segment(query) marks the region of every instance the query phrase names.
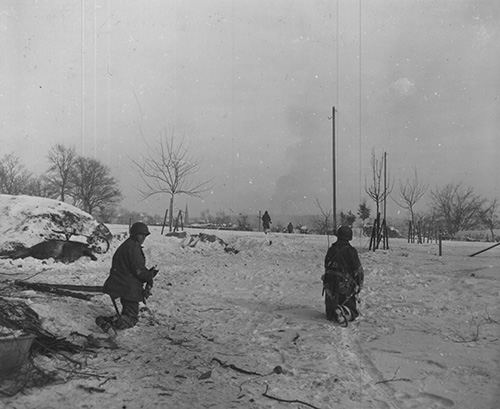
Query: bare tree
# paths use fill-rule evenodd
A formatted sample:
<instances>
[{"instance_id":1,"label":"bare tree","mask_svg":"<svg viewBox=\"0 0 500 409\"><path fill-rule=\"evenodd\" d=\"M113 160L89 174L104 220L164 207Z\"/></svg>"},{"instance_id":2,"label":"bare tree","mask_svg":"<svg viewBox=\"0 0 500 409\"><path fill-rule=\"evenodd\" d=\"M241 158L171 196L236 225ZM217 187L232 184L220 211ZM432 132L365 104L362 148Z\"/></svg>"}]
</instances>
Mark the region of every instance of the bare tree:
<instances>
[{"instance_id":1,"label":"bare tree","mask_svg":"<svg viewBox=\"0 0 500 409\"><path fill-rule=\"evenodd\" d=\"M459 183L457 184L448 184L442 188L431 191L433 213L437 216L445 231L453 239L457 232L478 226L484 218L484 205L487 200L475 194L471 187L466 187Z\"/></svg>"},{"instance_id":2,"label":"bare tree","mask_svg":"<svg viewBox=\"0 0 500 409\"><path fill-rule=\"evenodd\" d=\"M11 153L4 156L0 161L0 193L8 194L12 195L27 194L28 186L33 176L24 166L16 155Z\"/></svg>"},{"instance_id":3,"label":"bare tree","mask_svg":"<svg viewBox=\"0 0 500 409\"><path fill-rule=\"evenodd\" d=\"M498 209L498 201L495 197L488 205L483 215L483 221L486 226L489 230L491 234L491 240L495 242L495 237L494 230L497 225L498 219L497 211Z\"/></svg>"},{"instance_id":4,"label":"bare tree","mask_svg":"<svg viewBox=\"0 0 500 409\"><path fill-rule=\"evenodd\" d=\"M383 178L384 162L383 158L381 159L377 159L373 150L372 153L371 159L372 177L371 185L367 185L365 180L365 191L371 199L375 202L376 206L376 218L380 211L380 206L389 195L393 187L383 186Z\"/></svg>"},{"instance_id":5,"label":"bare tree","mask_svg":"<svg viewBox=\"0 0 500 409\"><path fill-rule=\"evenodd\" d=\"M327 212L322 206L318 199L316 197L315 201L316 205L320 211L321 215L315 217L314 221L315 229L319 234L329 234L332 230L331 224L330 220L332 216L332 211L330 208Z\"/></svg>"},{"instance_id":6,"label":"bare tree","mask_svg":"<svg viewBox=\"0 0 500 409\"><path fill-rule=\"evenodd\" d=\"M71 189L68 193L75 200L75 205L90 214L99 209L101 211L107 207L115 205L121 198L121 194L117 182L110 174L110 170L96 159L83 157L79 157L75 159L73 171L71 173Z\"/></svg>"},{"instance_id":7,"label":"bare tree","mask_svg":"<svg viewBox=\"0 0 500 409\"><path fill-rule=\"evenodd\" d=\"M50 165L46 175L50 192L54 198L60 198L64 203L66 196L72 189L71 182L71 172L77 158L74 148L68 148L61 144L57 144L49 150L48 157Z\"/></svg>"},{"instance_id":8,"label":"bare tree","mask_svg":"<svg viewBox=\"0 0 500 409\"><path fill-rule=\"evenodd\" d=\"M23 193L31 196L46 197L50 197L50 189L47 183L47 179L43 176L36 176L32 175L27 181L26 185L24 189Z\"/></svg>"},{"instance_id":9,"label":"bare tree","mask_svg":"<svg viewBox=\"0 0 500 409\"><path fill-rule=\"evenodd\" d=\"M169 210L169 231L172 231L173 219L174 201L176 196L183 194L194 197L200 197L202 194L210 189L210 181L205 181L196 183L191 180L199 172L199 163L190 157L187 150L182 141L177 143L172 136L160 139L158 148L154 150L150 149L146 156L139 161L133 161L137 168L145 186L139 190L144 198L148 198L154 195L160 194L166 194L170 197Z\"/></svg>"},{"instance_id":10,"label":"bare tree","mask_svg":"<svg viewBox=\"0 0 500 409\"><path fill-rule=\"evenodd\" d=\"M424 196L428 189L428 185L425 184L419 181L416 167L414 169L413 179L408 179L403 183L400 179L399 184L399 199L397 200L393 198L393 201L400 207L409 211L412 224L414 226L416 221L415 216L415 206L418 201Z\"/></svg>"}]
</instances>

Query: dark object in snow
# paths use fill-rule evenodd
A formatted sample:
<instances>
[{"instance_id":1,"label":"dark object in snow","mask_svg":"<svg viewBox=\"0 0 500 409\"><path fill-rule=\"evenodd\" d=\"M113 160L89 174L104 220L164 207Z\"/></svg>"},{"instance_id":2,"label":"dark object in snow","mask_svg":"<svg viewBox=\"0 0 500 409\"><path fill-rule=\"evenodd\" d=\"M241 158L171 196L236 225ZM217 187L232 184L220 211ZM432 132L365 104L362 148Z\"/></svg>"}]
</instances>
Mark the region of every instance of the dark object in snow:
<instances>
[{"instance_id":1,"label":"dark object in snow","mask_svg":"<svg viewBox=\"0 0 500 409\"><path fill-rule=\"evenodd\" d=\"M208 379L211 377L212 373L212 371L210 370L208 371L207 371L201 374L198 378L199 380L203 380Z\"/></svg>"},{"instance_id":2,"label":"dark object in snow","mask_svg":"<svg viewBox=\"0 0 500 409\"><path fill-rule=\"evenodd\" d=\"M14 284L22 288L26 288L42 292L51 293L62 296L67 296L80 299L88 300L92 299L93 295L85 293L89 292L94 293L103 293L103 286L89 286L67 285L61 284L39 283L32 283L20 280L16 280Z\"/></svg>"},{"instance_id":3,"label":"dark object in snow","mask_svg":"<svg viewBox=\"0 0 500 409\"><path fill-rule=\"evenodd\" d=\"M224 247L224 251L229 253L238 254L239 250L235 249L223 240L214 235L204 233L200 233L197 235L191 235L187 244L183 244L182 246L195 247L200 242L206 242L213 243L217 242L219 244Z\"/></svg>"},{"instance_id":4,"label":"dark object in snow","mask_svg":"<svg viewBox=\"0 0 500 409\"><path fill-rule=\"evenodd\" d=\"M52 258L57 261L68 263L73 262L84 256L88 257L95 261L97 258L87 244L80 242L53 239L39 243L31 247L19 249L13 252L0 256L0 258L20 259L21 258L31 257L39 259L45 259Z\"/></svg>"},{"instance_id":5,"label":"dark object in snow","mask_svg":"<svg viewBox=\"0 0 500 409\"><path fill-rule=\"evenodd\" d=\"M211 362L214 361L218 363L224 368L229 368L241 373L248 375L249 375L265 376L269 374L263 374L256 372L240 368L233 364L228 364L215 357L213 358L212 358ZM274 373L274 369L273 371L270 373Z\"/></svg>"},{"instance_id":6,"label":"dark object in snow","mask_svg":"<svg viewBox=\"0 0 500 409\"><path fill-rule=\"evenodd\" d=\"M274 396L268 394L269 385L266 385L266 391L261 395L270 399L278 401L278 402L295 403L301 404L309 407L315 409L319 409L318 407L314 405L301 400L295 399L287 399L281 398Z\"/></svg>"},{"instance_id":7,"label":"dark object in snow","mask_svg":"<svg viewBox=\"0 0 500 409\"><path fill-rule=\"evenodd\" d=\"M480 251L474 253L469 256L469 257L473 257L474 256L482 253L488 250L500 245L500 242L497 243Z\"/></svg>"},{"instance_id":8,"label":"dark object in snow","mask_svg":"<svg viewBox=\"0 0 500 409\"><path fill-rule=\"evenodd\" d=\"M43 282L31 283L20 280L15 280L13 284L24 286L30 288L36 289L35 286L42 286L60 289L72 291L84 292L99 293L103 293L103 286L78 285L74 284L66 284L44 283Z\"/></svg>"},{"instance_id":9,"label":"dark object in snow","mask_svg":"<svg viewBox=\"0 0 500 409\"><path fill-rule=\"evenodd\" d=\"M31 349L42 353L46 355L50 355L60 351L66 351L72 353L80 352L83 349L77 345L72 343L64 338L58 337L42 327L40 319L37 313L22 301L10 299L5 299L0 296L0 325L15 330L22 330L26 333L35 335L36 337Z\"/></svg>"},{"instance_id":10,"label":"dark object in snow","mask_svg":"<svg viewBox=\"0 0 500 409\"><path fill-rule=\"evenodd\" d=\"M18 336L0 337L0 378L7 376L14 370L25 364L29 355L29 352L35 336L31 334L23 334Z\"/></svg>"},{"instance_id":11,"label":"dark object in snow","mask_svg":"<svg viewBox=\"0 0 500 409\"><path fill-rule=\"evenodd\" d=\"M101 223L94 231L92 235L87 235L79 233L75 230L70 231L66 230L66 231L53 230L54 233L63 234L65 237L66 241L71 241L71 236L82 236L86 238L86 242L90 250L96 253L101 254L106 253L109 249L110 245L109 238L109 234L106 233L105 229L109 232L106 227ZM103 226L99 229L98 230L99 226ZM104 232L101 234L100 232Z\"/></svg>"},{"instance_id":12,"label":"dark object in snow","mask_svg":"<svg viewBox=\"0 0 500 409\"><path fill-rule=\"evenodd\" d=\"M181 232L169 232L165 234L165 236L170 237L182 238L182 239L187 237L187 232L183 231Z\"/></svg>"}]
</instances>

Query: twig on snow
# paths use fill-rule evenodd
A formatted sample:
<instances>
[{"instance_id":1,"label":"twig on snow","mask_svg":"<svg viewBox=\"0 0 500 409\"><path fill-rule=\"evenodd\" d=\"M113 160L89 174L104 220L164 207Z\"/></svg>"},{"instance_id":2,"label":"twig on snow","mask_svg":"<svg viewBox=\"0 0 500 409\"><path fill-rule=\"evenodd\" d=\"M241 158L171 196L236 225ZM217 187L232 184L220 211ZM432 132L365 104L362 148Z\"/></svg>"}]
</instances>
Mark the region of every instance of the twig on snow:
<instances>
[{"instance_id":1,"label":"twig on snow","mask_svg":"<svg viewBox=\"0 0 500 409\"><path fill-rule=\"evenodd\" d=\"M39 344L43 349L48 351L53 354L58 355L62 357L66 360L74 364L79 368L82 368L83 366L82 362L73 359L67 356L61 352L55 350L51 348L46 345L41 344L36 338L33 342Z\"/></svg>"},{"instance_id":2,"label":"twig on snow","mask_svg":"<svg viewBox=\"0 0 500 409\"><path fill-rule=\"evenodd\" d=\"M396 375L400 368L401 367L398 367L391 378L389 379L385 379L375 382L375 384L387 383L389 382L400 381L404 381L411 382L411 379L407 378L396 378Z\"/></svg>"},{"instance_id":3,"label":"twig on snow","mask_svg":"<svg viewBox=\"0 0 500 409\"><path fill-rule=\"evenodd\" d=\"M304 401L296 399L290 400L277 397L270 395L267 393L269 386L270 385L266 385L266 391L262 395L268 398L281 402L292 403L296 403L300 404L305 405L314 409L320 409L320 408Z\"/></svg>"},{"instance_id":4,"label":"twig on snow","mask_svg":"<svg viewBox=\"0 0 500 409\"><path fill-rule=\"evenodd\" d=\"M90 393L97 392L101 393L105 392L105 389L91 386L79 385L78 384L78 388L82 389Z\"/></svg>"},{"instance_id":5,"label":"twig on snow","mask_svg":"<svg viewBox=\"0 0 500 409\"><path fill-rule=\"evenodd\" d=\"M85 372L73 370L68 370L64 368L60 367L56 367L56 369L65 372L77 375L89 377L100 378L105 378L106 380L105 382L116 379L116 376L109 377L109 376L92 373Z\"/></svg>"},{"instance_id":6,"label":"twig on snow","mask_svg":"<svg viewBox=\"0 0 500 409\"><path fill-rule=\"evenodd\" d=\"M117 379L116 376L111 376L113 377L108 377L103 381L100 383L99 382L99 387L101 387L106 383L111 380L115 380Z\"/></svg>"},{"instance_id":7,"label":"twig on snow","mask_svg":"<svg viewBox=\"0 0 500 409\"><path fill-rule=\"evenodd\" d=\"M228 364L224 362L217 358L212 358L211 362L212 361L214 361L218 363L223 367L225 368L229 368L241 373L248 375L266 376L263 374L261 374L257 372L252 371L248 371L244 369L238 367L233 364Z\"/></svg>"},{"instance_id":8,"label":"twig on snow","mask_svg":"<svg viewBox=\"0 0 500 409\"><path fill-rule=\"evenodd\" d=\"M486 306L485 307L486 316L485 321L488 323L492 323L499 324L499 322L498 321L493 319L490 315Z\"/></svg>"},{"instance_id":9,"label":"twig on snow","mask_svg":"<svg viewBox=\"0 0 500 409\"><path fill-rule=\"evenodd\" d=\"M268 376L274 374L281 374L284 372L283 371L282 367L278 365L270 372L269 373L264 375L259 375L263 377ZM255 380L255 378L250 378L240 383L239 388L240 397L242 396L243 392L243 385L247 383L251 382Z\"/></svg>"},{"instance_id":10,"label":"twig on snow","mask_svg":"<svg viewBox=\"0 0 500 409\"><path fill-rule=\"evenodd\" d=\"M457 331L453 331L455 334L459 339L454 339L450 338L453 342L458 343L462 343L477 342L479 339L479 332L481 324L479 321L479 323L473 319L474 322L470 324L475 326L475 332L474 330L470 337L471 338L467 338L462 335Z\"/></svg>"}]
</instances>

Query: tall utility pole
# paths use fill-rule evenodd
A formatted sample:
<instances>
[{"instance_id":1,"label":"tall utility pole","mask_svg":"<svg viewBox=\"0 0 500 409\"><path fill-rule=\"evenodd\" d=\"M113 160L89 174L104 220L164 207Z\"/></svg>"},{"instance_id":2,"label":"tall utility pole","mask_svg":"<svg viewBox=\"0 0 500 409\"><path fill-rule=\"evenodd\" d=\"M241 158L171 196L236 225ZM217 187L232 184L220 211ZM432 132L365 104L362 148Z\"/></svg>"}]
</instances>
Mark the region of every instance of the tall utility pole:
<instances>
[{"instance_id":1,"label":"tall utility pole","mask_svg":"<svg viewBox=\"0 0 500 409\"><path fill-rule=\"evenodd\" d=\"M384 220L384 224L383 228L384 228L383 234L384 240L383 249L389 249L388 237L387 218L386 205L387 207L387 156L387 152L384 152Z\"/></svg>"},{"instance_id":2,"label":"tall utility pole","mask_svg":"<svg viewBox=\"0 0 500 409\"><path fill-rule=\"evenodd\" d=\"M333 225L334 235L336 232L337 225L336 218L336 161L335 138L335 108L333 105L332 110L332 159L333 181Z\"/></svg>"}]
</instances>

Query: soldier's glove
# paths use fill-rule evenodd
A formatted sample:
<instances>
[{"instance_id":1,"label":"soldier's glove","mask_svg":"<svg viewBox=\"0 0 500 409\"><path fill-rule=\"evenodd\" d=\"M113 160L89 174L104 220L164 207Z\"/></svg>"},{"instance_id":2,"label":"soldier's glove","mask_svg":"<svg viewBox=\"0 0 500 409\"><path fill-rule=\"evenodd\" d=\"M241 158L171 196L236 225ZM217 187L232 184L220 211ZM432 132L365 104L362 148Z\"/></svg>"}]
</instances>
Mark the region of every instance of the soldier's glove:
<instances>
[{"instance_id":1,"label":"soldier's glove","mask_svg":"<svg viewBox=\"0 0 500 409\"><path fill-rule=\"evenodd\" d=\"M152 273L151 278L151 279L147 281L147 286L148 284L151 288L153 285L153 278L155 278L159 271L156 267L156 266L149 268L148 271Z\"/></svg>"},{"instance_id":2,"label":"soldier's glove","mask_svg":"<svg viewBox=\"0 0 500 409\"><path fill-rule=\"evenodd\" d=\"M153 278L158 274L159 270L158 271L157 266L154 266L150 268L149 271L152 272L152 276Z\"/></svg>"}]
</instances>

